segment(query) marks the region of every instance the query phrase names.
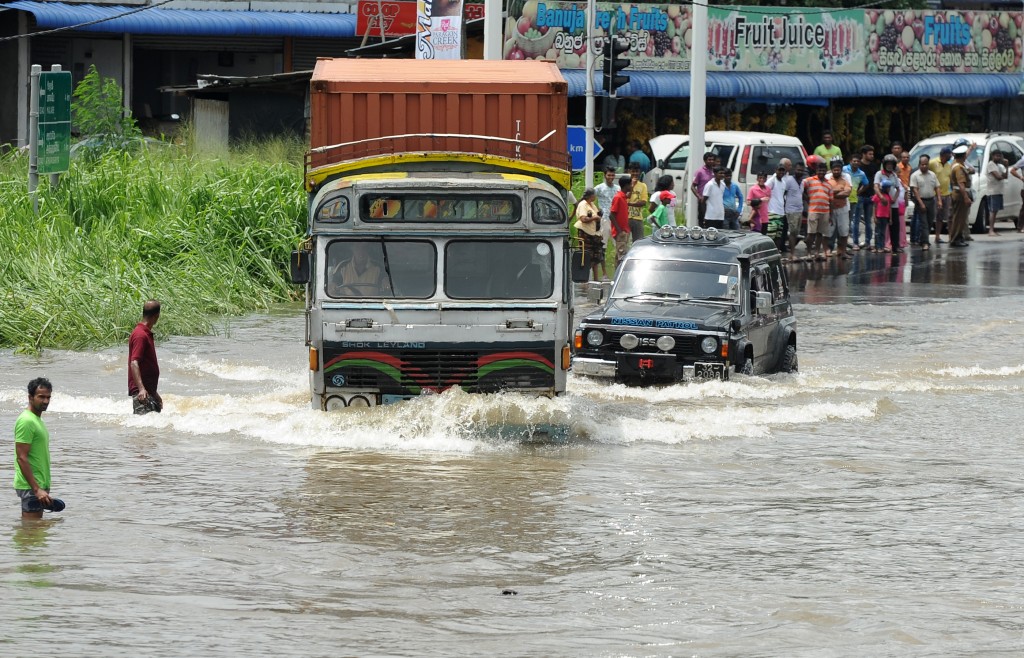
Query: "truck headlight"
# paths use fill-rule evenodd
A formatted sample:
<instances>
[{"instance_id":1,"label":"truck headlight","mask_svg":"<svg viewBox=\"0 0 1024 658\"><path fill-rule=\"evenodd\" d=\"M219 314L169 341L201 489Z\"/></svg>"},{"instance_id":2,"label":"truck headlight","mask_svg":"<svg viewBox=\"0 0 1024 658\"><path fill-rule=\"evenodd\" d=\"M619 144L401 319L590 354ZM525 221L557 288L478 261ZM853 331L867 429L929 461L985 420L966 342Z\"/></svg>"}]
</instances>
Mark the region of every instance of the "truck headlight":
<instances>
[{"instance_id":1,"label":"truck headlight","mask_svg":"<svg viewBox=\"0 0 1024 658\"><path fill-rule=\"evenodd\" d=\"M601 345L603 341L603 335L600 331L596 330L591 330L586 333L586 340L587 344L593 347L596 347Z\"/></svg>"},{"instance_id":2,"label":"truck headlight","mask_svg":"<svg viewBox=\"0 0 1024 658\"><path fill-rule=\"evenodd\" d=\"M709 336L704 338L701 342L701 348L704 353L709 354L713 353L716 349L718 344L717 340L713 337Z\"/></svg>"},{"instance_id":3,"label":"truck headlight","mask_svg":"<svg viewBox=\"0 0 1024 658\"><path fill-rule=\"evenodd\" d=\"M638 337L632 334L627 333L621 337L620 341L620 345L625 349L630 350L636 348L639 343Z\"/></svg>"},{"instance_id":4,"label":"truck headlight","mask_svg":"<svg viewBox=\"0 0 1024 658\"><path fill-rule=\"evenodd\" d=\"M675 339L671 336L663 336L658 338L656 342L657 347L661 350L667 352L671 350L675 345Z\"/></svg>"}]
</instances>

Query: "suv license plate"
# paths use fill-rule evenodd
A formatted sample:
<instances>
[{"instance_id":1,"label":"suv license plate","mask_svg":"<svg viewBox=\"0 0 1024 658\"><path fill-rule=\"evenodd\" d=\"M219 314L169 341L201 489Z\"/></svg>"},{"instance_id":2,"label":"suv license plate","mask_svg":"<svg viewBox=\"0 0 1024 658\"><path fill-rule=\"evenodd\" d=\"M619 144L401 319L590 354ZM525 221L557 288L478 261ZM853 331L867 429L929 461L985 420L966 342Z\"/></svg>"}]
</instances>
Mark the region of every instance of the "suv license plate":
<instances>
[{"instance_id":1,"label":"suv license plate","mask_svg":"<svg viewBox=\"0 0 1024 658\"><path fill-rule=\"evenodd\" d=\"M725 378L725 368L724 364L718 363L704 363L698 362L694 364L694 377L697 379L716 379L721 380Z\"/></svg>"}]
</instances>

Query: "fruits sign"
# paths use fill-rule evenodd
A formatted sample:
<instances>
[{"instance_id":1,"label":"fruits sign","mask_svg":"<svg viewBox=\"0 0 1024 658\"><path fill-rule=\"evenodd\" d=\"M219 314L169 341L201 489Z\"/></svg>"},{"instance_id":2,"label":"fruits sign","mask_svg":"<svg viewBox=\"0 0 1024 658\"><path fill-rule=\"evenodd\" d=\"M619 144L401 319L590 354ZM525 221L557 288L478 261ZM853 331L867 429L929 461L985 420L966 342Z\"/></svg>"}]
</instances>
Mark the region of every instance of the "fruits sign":
<instances>
[{"instance_id":1,"label":"fruits sign","mask_svg":"<svg viewBox=\"0 0 1024 658\"><path fill-rule=\"evenodd\" d=\"M668 5L597 3L592 48L600 63L600 52L613 25L616 36L628 42L631 48L624 56L632 61L631 70L660 71L689 70L690 12L688 5ZM554 61L562 69L583 69L586 65L586 3L536 0L511 0L508 6L508 16L504 32L503 58L514 60L534 59Z\"/></svg>"},{"instance_id":2,"label":"fruits sign","mask_svg":"<svg viewBox=\"0 0 1024 658\"><path fill-rule=\"evenodd\" d=\"M1016 72L1020 70L1022 47L1022 14L1018 12L952 11L909 10L866 10L865 23L868 33L867 51L868 55L867 72L917 73L921 72L990 73Z\"/></svg>"},{"instance_id":3,"label":"fruits sign","mask_svg":"<svg viewBox=\"0 0 1024 658\"><path fill-rule=\"evenodd\" d=\"M741 8L708 8L709 36L707 70L725 71L822 72L864 72L864 48L863 12L856 10L840 10L802 14L794 10L762 7Z\"/></svg>"}]
</instances>

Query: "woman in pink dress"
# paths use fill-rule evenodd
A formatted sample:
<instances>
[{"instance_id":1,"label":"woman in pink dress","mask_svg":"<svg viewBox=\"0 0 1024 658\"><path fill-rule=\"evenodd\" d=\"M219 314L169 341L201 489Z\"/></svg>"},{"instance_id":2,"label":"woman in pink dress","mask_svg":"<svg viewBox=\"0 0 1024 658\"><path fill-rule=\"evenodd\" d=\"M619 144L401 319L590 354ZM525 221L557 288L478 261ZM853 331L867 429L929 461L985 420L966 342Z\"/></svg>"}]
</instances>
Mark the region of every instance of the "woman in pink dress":
<instances>
[{"instance_id":1,"label":"woman in pink dress","mask_svg":"<svg viewBox=\"0 0 1024 658\"><path fill-rule=\"evenodd\" d=\"M747 202L751 209L751 214L750 218L751 226L751 231L764 233L767 229L768 223L768 201L772 190L766 187L767 174L760 172L757 176L757 183L748 190Z\"/></svg>"}]
</instances>

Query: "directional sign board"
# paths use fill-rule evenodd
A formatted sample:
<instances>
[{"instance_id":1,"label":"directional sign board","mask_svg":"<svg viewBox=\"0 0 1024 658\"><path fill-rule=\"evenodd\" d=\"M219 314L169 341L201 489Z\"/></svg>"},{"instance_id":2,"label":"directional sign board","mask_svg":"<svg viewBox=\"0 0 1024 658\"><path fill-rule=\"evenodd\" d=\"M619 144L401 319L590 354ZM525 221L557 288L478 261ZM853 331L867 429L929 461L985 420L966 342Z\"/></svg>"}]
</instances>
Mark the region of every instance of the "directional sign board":
<instances>
[{"instance_id":1,"label":"directional sign board","mask_svg":"<svg viewBox=\"0 0 1024 658\"><path fill-rule=\"evenodd\" d=\"M37 155L37 170L39 174L46 174L66 172L69 168L72 81L71 72L40 72L39 87L39 103Z\"/></svg>"},{"instance_id":2,"label":"directional sign board","mask_svg":"<svg viewBox=\"0 0 1024 658\"><path fill-rule=\"evenodd\" d=\"M586 128L583 126L568 126L567 137L569 151L571 156L572 168L573 171L581 171L586 169L587 160L585 152L586 146ZM594 144L594 150L591 158L596 157L604 148L595 141Z\"/></svg>"}]
</instances>

